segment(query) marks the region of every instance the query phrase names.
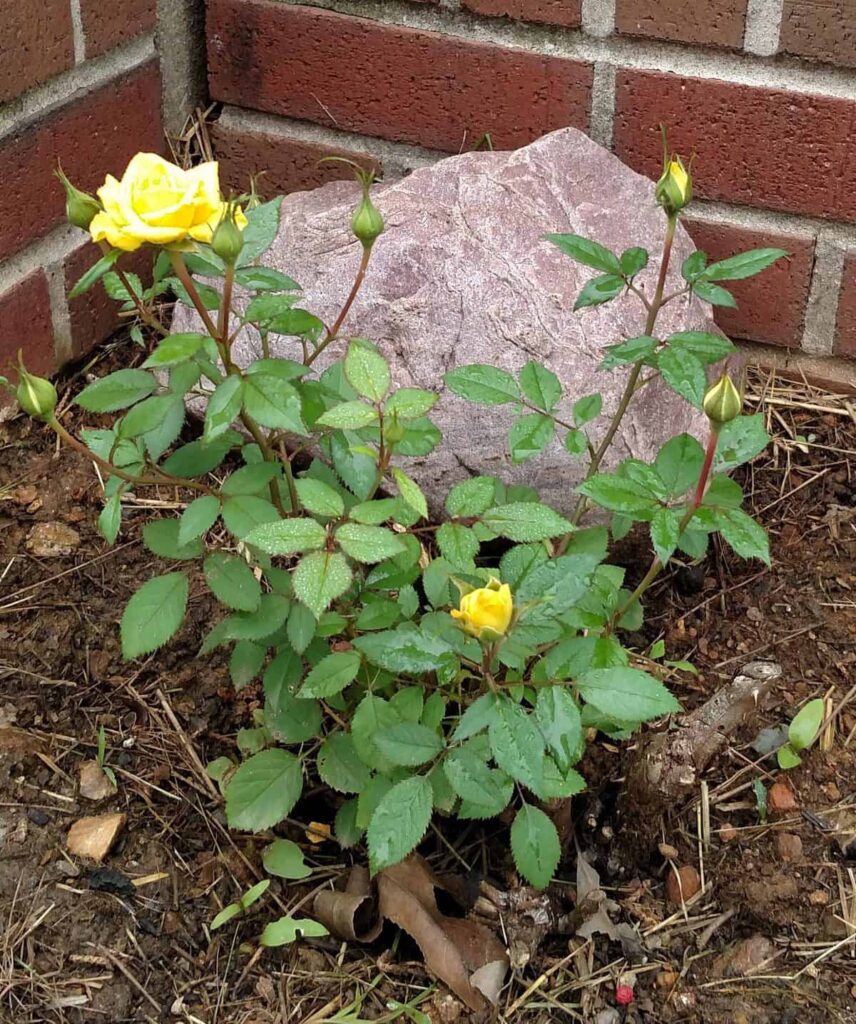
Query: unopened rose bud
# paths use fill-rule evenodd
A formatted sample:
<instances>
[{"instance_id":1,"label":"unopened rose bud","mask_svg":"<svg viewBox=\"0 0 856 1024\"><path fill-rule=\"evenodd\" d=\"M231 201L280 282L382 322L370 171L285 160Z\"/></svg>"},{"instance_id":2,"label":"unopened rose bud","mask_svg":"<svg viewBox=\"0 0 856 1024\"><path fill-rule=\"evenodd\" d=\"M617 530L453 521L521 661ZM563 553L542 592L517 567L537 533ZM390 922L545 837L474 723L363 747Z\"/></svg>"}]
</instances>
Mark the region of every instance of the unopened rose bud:
<instances>
[{"instance_id":1,"label":"unopened rose bud","mask_svg":"<svg viewBox=\"0 0 856 1024\"><path fill-rule=\"evenodd\" d=\"M384 426L384 432L385 440L391 444L395 444L401 441L405 434L405 426L400 422L394 413L393 416L385 421Z\"/></svg>"},{"instance_id":2,"label":"unopened rose bud","mask_svg":"<svg viewBox=\"0 0 856 1024\"><path fill-rule=\"evenodd\" d=\"M228 265L233 266L236 262L243 248L243 233L236 223L236 209L230 203L226 208L223 216L213 234L211 242L211 246L216 255Z\"/></svg>"},{"instance_id":3,"label":"unopened rose bud","mask_svg":"<svg viewBox=\"0 0 856 1024\"><path fill-rule=\"evenodd\" d=\"M353 216L351 224L353 233L362 244L364 248L371 248L384 229L384 220L378 209L374 206L368 193L368 187L366 183L363 196Z\"/></svg>"},{"instance_id":4,"label":"unopened rose bud","mask_svg":"<svg viewBox=\"0 0 856 1024\"><path fill-rule=\"evenodd\" d=\"M692 197L692 178L679 157L674 157L665 161L664 171L655 188L655 197L658 203L670 214L675 214L687 206Z\"/></svg>"},{"instance_id":5,"label":"unopened rose bud","mask_svg":"<svg viewBox=\"0 0 856 1024\"><path fill-rule=\"evenodd\" d=\"M709 387L705 393L703 401L703 409L713 427L717 428L737 418L742 413L743 401L742 396L727 373L721 376L719 380Z\"/></svg>"},{"instance_id":6,"label":"unopened rose bud","mask_svg":"<svg viewBox=\"0 0 856 1024\"><path fill-rule=\"evenodd\" d=\"M22 410L32 417L46 421L51 420L58 401L56 389L49 380L32 375L20 364L18 369L19 381L16 391L16 399Z\"/></svg>"},{"instance_id":7,"label":"unopened rose bud","mask_svg":"<svg viewBox=\"0 0 856 1024\"><path fill-rule=\"evenodd\" d=\"M65 175L59 166L55 172L66 192L66 217L69 223L84 230L88 230L92 220L102 209L101 205L95 197L76 188Z\"/></svg>"}]
</instances>

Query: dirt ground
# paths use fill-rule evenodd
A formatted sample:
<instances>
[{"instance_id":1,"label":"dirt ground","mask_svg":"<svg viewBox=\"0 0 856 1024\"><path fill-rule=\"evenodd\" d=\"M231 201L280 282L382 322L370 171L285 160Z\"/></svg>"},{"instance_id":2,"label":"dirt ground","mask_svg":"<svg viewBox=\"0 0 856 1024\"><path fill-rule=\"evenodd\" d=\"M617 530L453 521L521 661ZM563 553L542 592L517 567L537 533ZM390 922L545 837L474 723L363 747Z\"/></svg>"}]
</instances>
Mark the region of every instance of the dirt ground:
<instances>
[{"instance_id":1,"label":"dirt ground","mask_svg":"<svg viewBox=\"0 0 856 1024\"><path fill-rule=\"evenodd\" d=\"M72 452L57 450L47 431L22 418L0 424L0 963L0 1022L168 1022L216 1024L381 1020L441 1024L468 1019L461 1005L430 978L412 941L388 925L375 943L362 947L319 938L264 952L255 944L264 922L285 912L307 911L315 892L339 878L363 853L306 841L306 825L332 816L321 794L309 795L279 832L301 843L314 874L301 884L274 881L265 898L237 921L212 934L207 928L217 911L262 875L259 852L268 838L229 834L216 790L201 765L233 749L236 731L249 724L259 693L251 687L234 697L223 657L196 658L200 638L217 611L200 578L192 588L189 619L176 641L145 661L129 664L120 659L118 621L125 602L141 581L161 570L140 542L141 524L181 505L182 496L165 492L128 506L119 543L109 549L93 529L102 498L93 468ZM666 639L667 657L694 661L699 675L679 674L671 684L686 707L695 708L754 659L774 659L783 668L768 700L705 774L709 827L697 791L656 825L640 831L637 810L616 798L636 746L598 739L583 766L591 791L573 804L575 840L590 853L620 920L636 928L635 941L549 935L522 968L510 973L495 1020L529 1022L733 1022L737 1024L855 1024L856 1014L856 575L856 410L843 399L755 374L749 398L766 412L776 442L743 476L753 507L772 534L773 570L718 550L701 565L673 571L653 592L644 640ZM785 779L794 800L760 821L754 786L784 777L750 745L762 728L780 725L809 697L828 697L835 713L826 749L814 748ZM421 849L436 868L515 889L505 828L472 823L468 829L431 833ZM82 816L111 812L127 815L117 844L101 867L69 855L67 831ZM97 805L78 792L80 765L94 757L100 725L119 790ZM664 902L671 862L698 868L704 888L683 907ZM565 915L574 904L574 847L560 870L554 905ZM45 553L37 524L49 524L66 554ZM98 355L97 374L130 353L126 346ZM630 1005L615 1007L619 980L635 986ZM81 382L80 373L66 384L65 404ZM82 425L73 409L65 424Z\"/></svg>"}]
</instances>

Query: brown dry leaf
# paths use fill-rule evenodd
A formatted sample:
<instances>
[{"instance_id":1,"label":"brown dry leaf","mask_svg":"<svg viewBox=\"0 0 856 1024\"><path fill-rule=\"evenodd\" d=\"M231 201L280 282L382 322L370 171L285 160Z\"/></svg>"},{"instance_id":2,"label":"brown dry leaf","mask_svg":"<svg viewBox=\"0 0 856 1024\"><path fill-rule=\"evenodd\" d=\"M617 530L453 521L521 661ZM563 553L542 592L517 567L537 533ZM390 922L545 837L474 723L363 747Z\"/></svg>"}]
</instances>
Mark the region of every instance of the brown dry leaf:
<instances>
[{"instance_id":1,"label":"brown dry leaf","mask_svg":"<svg viewBox=\"0 0 856 1024\"><path fill-rule=\"evenodd\" d=\"M352 868L344 891L322 891L316 896L313 909L315 917L336 937L348 941L371 942L379 936L382 928L382 920L378 914L377 901L373 894L368 869L359 865Z\"/></svg>"},{"instance_id":2,"label":"brown dry leaf","mask_svg":"<svg viewBox=\"0 0 856 1024\"><path fill-rule=\"evenodd\" d=\"M408 933L421 949L427 968L450 988L458 998L473 1010L483 1011L497 1002L507 972L508 960L504 945L489 928L469 919L447 917L441 913L436 903L435 888L447 888L433 874L425 860L414 854L401 863L380 873L377 879L377 901L373 896L368 871L362 866L353 867L344 892L326 891L318 894L314 902L314 915L337 938L367 942L373 941L380 933L383 921L388 920Z\"/></svg>"},{"instance_id":3,"label":"brown dry leaf","mask_svg":"<svg viewBox=\"0 0 856 1024\"><path fill-rule=\"evenodd\" d=\"M401 863L385 870L377 877L381 915L407 932L417 943L423 954L427 968L438 977L471 1009L478 1011L487 1009L487 1003L496 1004L505 976L508 962L504 944L485 926L467 919L447 917L440 912L435 899L436 880L424 859L415 853Z\"/></svg>"}]
</instances>

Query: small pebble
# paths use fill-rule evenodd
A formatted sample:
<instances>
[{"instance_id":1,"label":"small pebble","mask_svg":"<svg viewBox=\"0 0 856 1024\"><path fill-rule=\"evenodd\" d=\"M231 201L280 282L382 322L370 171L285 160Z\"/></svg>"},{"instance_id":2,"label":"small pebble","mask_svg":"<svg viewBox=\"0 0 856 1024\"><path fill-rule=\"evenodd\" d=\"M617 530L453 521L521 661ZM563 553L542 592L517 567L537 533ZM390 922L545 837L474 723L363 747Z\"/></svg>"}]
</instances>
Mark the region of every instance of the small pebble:
<instances>
[{"instance_id":1,"label":"small pebble","mask_svg":"<svg viewBox=\"0 0 856 1024\"><path fill-rule=\"evenodd\" d=\"M720 841L724 843L729 843L733 842L737 839L739 834L736 828L730 823L726 822L720 829L719 832Z\"/></svg>"},{"instance_id":2,"label":"small pebble","mask_svg":"<svg viewBox=\"0 0 856 1024\"><path fill-rule=\"evenodd\" d=\"M773 784L770 788L767 795L767 809L771 818L780 818L793 814L797 809L797 801L793 790L788 783L779 781Z\"/></svg>"},{"instance_id":3,"label":"small pebble","mask_svg":"<svg viewBox=\"0 0 856 1024\"><path fill-rule=\"evenodd\" d=\"M43 826L48 824L51 820L49 814L43 810L38 808L33 808L27 811L27 818L34 824L38 826Z\"/></svg>"},{"instance_id":4,"label":"small pebble","mask_svg":"<svg viewBox=\"0 0 856 1024\"><path fill-rule=\"evenodd\" d=\"M815 906L824 906L828 904L830 899L829 894L824 890L815 890L809 894L809 902Z\"/></svg>"},{"instance_id":5,"label":"small pebble","mask_svg":"<svg viewBox=\"0 0 856 1024\"><path fill-rule=\"evenodd\" d=\"M797 835L788 833L780 833L776 839L776 848L780 860L786 863L794 863L802 860L803 850L803 846L801 838Z\"/></svg>"},{"instance_id":6,"label":"small pebble","mask_svg":"<svg viewBox=\"0 0 856 1024\"><path fill-rule=\"evenodd\" d=\"M660 843L658 847L660 853L665 859L674 861L678 859L679 855L679 851L672 845L665 843Z\"/></svg>"},{"instance_id":7,"label":"small pebble","mask_svg":"<svg viewBox=\"0 0 856 1024\"><path fill-rule=\"evenodd\" d=\"M701 881L697 871L692 865L684 865L676 871L670 867L666 880L666 900L668 904L679 906L693 897L701 889Z\"/></svg>"}]
</instances>

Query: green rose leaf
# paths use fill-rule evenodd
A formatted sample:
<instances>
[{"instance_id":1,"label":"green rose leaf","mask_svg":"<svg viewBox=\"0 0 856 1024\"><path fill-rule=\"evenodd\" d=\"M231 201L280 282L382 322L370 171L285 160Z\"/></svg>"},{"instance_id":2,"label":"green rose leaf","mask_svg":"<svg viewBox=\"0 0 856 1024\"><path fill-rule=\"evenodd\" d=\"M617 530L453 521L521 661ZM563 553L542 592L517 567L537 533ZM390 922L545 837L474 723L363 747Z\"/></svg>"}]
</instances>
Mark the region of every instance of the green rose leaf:
<instances>
[{"instance_id":1,"label":"green rose leaf","mask_svg":"<svg viewBox=\"0 0 856 1024\"><path fill-rule=\"evenodd\" d=\"M536 720L550 750L561 769L568 769L580 759L584 746L582 725L579 707L567 688L560 685L546 686L538 691L535 709Z\"/></svg>"},{"instance_id":2,"label":"green rose leaf","mask_svg":"<svg viewBox=\"0 0 856 1024\"><path fill-rule=\"evenodd\" d=\"M514 502L489 509L482 516L482 522L496 534L517 542L530 542L548 539L571 531L573 527L571 523L548 506L535 502Z\"/></svg>"},{"instance_id":3,"label":"green rose leaf","mask_svg":"<svg viewBox=\"0 0 856 1024\"><path fill-rule=\"evenodd\" d=\"M240 557L220 552L213 552L206 557L203 566L206 582L214 595L226 606L240 611L253 612L259 608L262 594L260 584L249 565Z\"/></svg>"},{"instance_id":4,"label":"green rose leaf","mask_svg":"<svg viewBox=\"0 0 856 1024\"><path fill-rule=\"evenodd\" d=\"M226 787L226 815L229 826L243 831L260 832L277 824L290 813L302 792L303 782L303 772L301 762L292 754L280 748L272 748L256 754L239 766Z\"/></svg>"},{"instance_id":5,"label":"green rose leaf","mask_svg":"<svg viewBox=\"0 0 856 1024\"><path fill-rule=\"evenodd\" d=\"M553 437L555 424L552 418L536 413L521 415L514 423L510 429L508 441L513 463L519 464L537 455L549 444Z\"/></svg>"},{"instance_id":6,"label":"green rose leaf","mask_svg":"<svg viewBox=\"0 0 856 1024\"><path fill-rule=\"evenodd\" d=\"M771 562L768 538L762 526L739 508L726 508L719 511L717 517L717 525L722 536L741 558L758 558L769 566Z\"/></svg>"},{"instance_id":7,"label":"green rose leaf","mask_svg":"<svg viewBox=\"0 0 856 1024\"><path fill-rule=\"evenodd\" d=\"M326 737L317 755L317 767L319 775L325 783L338 792L346 794L358 794L364 790L371 778L370 770L359 757L351 734L337 730Z\"/></svg>"},{"instance_id":8,"label":"green rose leaf","mask_svg":"<svg viewBox=\"0 0 856 1024\"><path fill-rule=\"evenodd\" d=\"M427 501L424 494L418 485L405 473L397 467L393 467L392 474L402 500L422 518L428 518Z\"/></svg>"},{"instance_id":9,"label":"green rose leaf","mask_svg":"<svg viewBox=\"0 0 856 1024\"><path fill-rule=\"evenodd\" d=\"M403 553L406 547L396 534L385 528L354 523L345 523L336 530L335 539L344 552L356 561L364 563L376 563Z\"/></svg>"},{"instance_id":10,"label":"green rose leaf","mask_svg":"<svg viewBox=\"0 0 856 1024\"><path fill-rule=\"evenodd\" d=\"M659 507L655 512L650 523L650 532L652 544L659 560L665 566L677 546L680 535L680 515L676 510L663 507Z\"/></svg>"},{"instance_id":11,"label":"green rose leaf","mask_svg":"<svg viewBox=\"0 0 856 1024\"><path fill-rule=\"evenodd\" d=\"M152 374L140 369L126 369L114 372L90 384L77 396L76 403L88 411L96 413L112 412L128 407L150 395L157 388L157 380Z\"/></svg>"},{"instance_id":12,"label":"green rose leaf","mask_svg":"<svg viewBox=\"0 0 856 1024\"><path fill-rule=\"evenodd\" d=\"M642 722L680 711L682 707L661 682L643 671L623 666L615 666L585 671L576 682L577 689L586 702L613 719L635 722Z\"/></svg>"},{"instance_id":13,"label":"green rose leaf","mask_svg":"<svg viewBox=\"0 0 856 1024\"><path fill-rule=\"evenodd\" d=\"M308 674L297 696L323 698L337 695L356 678L361 662L360 655L355 651L351 650L332 653L323 658Z\"/></svg>"},{"instance_id":14,"label":"green rose leaf","mask_svg":"<svg viewBox=\"0 0 856 1024\"><path fill-rule=\"evenodd\" d=\"M585 495L602 507L611 511L631 515L651 509L653 502L652 496L647 489L635 481L612 474L601 473L593 476L577 488L578 493Z\"/></svg>"},{"instance_id":15,"label":"green rose leaf","mask_svg":"<svg viewBox=\"0 0 856 1024\"><path fill-rule=\"evenodd\" d=\"M429 826L433 805L433 791L428 778L415 776L395 784L382 798L373 813L367 831L370 869L373 875L403 860L420 842Z\"/></svg>"},{"instance_id":16,"label":"green rose leaf","mask_svg":"<svg viewBox=\"0 0 856 1024\"><path fill-rule=\"evenodd\" d=\"M561 857L561 846L555 826L548 816L538 808L524 803L517 814L511 828L511 849L517 869L530 884L539 889L547 888L552 879Z\"/></svg>"},{"instance_id":17,"label":"green rose leaf","mask_svg":"<svg viewBox=\"0 0 856 1024\"><path fill-rule=\"evenodd\" d=\"M562 395L562 386L556 374L539 363L531 360L522 369L519 376L520 389L525 397L540 409L548 412L552 411Z\"/></svg>"},{"instance_id":18,"label":"green rose leaf","mask_svg":"<svg viewBox=\"0 0 856 1024\"><path fill-rule=\"evenodd\" d=\"M657 363L663 378L674 391L697 408L701 408L707 386L707 376L702 360L685 348L666 347L658 355Z\"/></svg>"},{"instance_id":19,"label":"green rose leaf","mask_svg":"<svg viewBox=\"0 0 856 1024\"><path fill-rule=\"evenodd\" d=\"M477 516L487 511L495 501L497 478L490 476L476 476L464 480L454 485L448 493L445 504L446 510L450 516L457 517Z\"/></svg>"},{"instance_id":20,"label":"green rose leaf","mask_svg":"<svg viewBox=\"0 0 856 1024\"><path fill-rule=\"evenodd\" d=\"M581 398L574 403L572 411L574 422L577 427L581 427L595 418L600 415L602 408L602 396L598 393L594 393Z\"/></svg>"},{"instance_id":21,"label":"green rose leaf","mask_svg":"<svg viewBox=\"0 0 856 1024\"><path fill-rule=\"evenodd\" d=\"M511 374L494 366L483 364L470 364L450 371L444 375L444 382L452 392L472 402L479 404L497 405L518 401L520 396L517 384Z\"/></svg>"},{"instance_id":22,"label":"green rose leaf","mask_svg":"<svg viewBox=\"0 0 856 1024\"><path fill-rule=\"evenodd\" d=\"M197 333L176 333L163 338L154 351L143 364L143 368L164 367L172 366L192 358L205 343L209 336Z\"/></svg>"},{"instance_id":23,"label":"green rose leaf","mask_svg":"<svg viewBox=\"0 0 856 1024\"><path fill-rule=\"evenodd\" d=\"M576 261L593 269L602 271L608 274L621 274L622 270L619 258L607 248L597 242L575 234L550 233L544 237L568 256Z\"/></svg>"},{"instance_id":24,"label":"green rose leaf","mask_svg":"<svg viewBox=\"0 0 856 1024\"><path fill-rule=\"evenodd\" d=\"M300 501L306 510L313 514L332 519L342 516L344 512L344 501L340 493L330 485L319 480L308 477L304 477L295 481L295 487Z\"/></svg>"},{"instance_id":25,"label":"green rose leaf","mask_svg":"<svg viewBox=\"0 0 856 1024\"><path fill-rule=\"evenodd\" d=\"M243 382L243 406L246 413L262 426L285 431L304 437L309 436L302 418L300 397L294 386L280 376L259 372L245 375Z\"/></svg>"},{"instance_id":26,"label":"green rose leaf","mask_svg":"<svg viewBox=\"0 0 856 1024\"><path fill-rule=\"evenodd\" d=\"M155 578L144 583L129 600L121 619L121 636L123 657L128 660L147 654L164 645L178 630L183 620L187 603L189 585L187 576L182 572L173 572Z\"/></svg>"},{"instance_id":27,"label":"green rose leaf","mask_svg":"<svg viewBox=\"0 0 856 1024\"><path fill-rule=\"evenodd\" d=\"M464 800L490 808L503 807L508 803L513 793L513 785L511 779L503 772L489 768L483 759L472 750L464 747L450 753L443 763L443 769L455 793Z\"/></svg>"},{"instance_id":28,"label":"green rose leaf","mask_svg":"<svg viewBox=\"0 0 856 1024\"><path fill-rule=\"evenodd\" d=\"M190 503L183 513L179 521L178 544L182 546L199 537L203 536L215 523L220 513L220 501L213 495L203 495Z\"/></svg>"},{"instance_id":29,"label":"green rose leaf","mask_svg":"<svg viewBox=\"0 0 856 1024\"><path fill-rule=\"evenodd\" d=\"M437 756L444 748L443 740L438 734L421 723L410 721L402 721L380 730L374 735L374 741L381 754L394 765L413 767L421 765Z\"/></svg>"},{"instance_id":30,"label":"green rose leaf","mask_svg":"<svg viewBox=\"0 0 856 1024\"><path fill-rule=\"evenodd\" d=\"M244 536L244 542L272 555L282 555L318 549L324 546L327 536L324 527L311 518L303 517L261 524L253 529Z\"/></svg>"},{"instance_id":31,"label":"green rose leaf","mask_svg":"<svg viewBox=\"0 0 856 1024\"><path fill-rule=\"evenodd\" d=\"M777 248L759 248L741 253L707 266L701 275L705 281L739 280L754 276L770 266L779 259L788 255L787 251Z\"/></svg>"},{"instance_id":32,"label":"green rose leaf","mask_svg":"<svg viewBox=\"0 0 856 1024\"><path fill-rule=\"evenodd\" d=\"M349 345L344 364L344 372L349 383L359 394L375 403L382 401L389 389L391 381L389 364L372 343L364 339L353 339Z\"/></svg>"},{"instance_id":33,"label":"green rose leaf","mask_svg":"<svg viewBox=\"0 0 856 1024\"><path fill-rule=\"evenodd\" d=\"M603 304L610 301L621 293L626 284L621 276L609 275L604 275L589 280L585 285L576 300L574 306L574 311Z\"/></svg>"},{"instance_id":34,"label":"green rose leaf","mask_svg":"<svg viewBox=\"0 0 856 1024\"><path fill-rule=\"evenodd\" d=\"M217 387L209 399L207 404L204 422L203 442L208 444L227 431L240 413L242 401L242 379L236 375L232 375L225 378Z\"/></svg>"},{"instance_id":35,"label":"green rose leaf","mask_svg":"<svg viewBox=\"0 0 856 1024\"><path fill-rule=\"evenodd\" d=\"M491 753L497 765L513 778L522 783L537 794L541 790L545 741L534 721L521 706L504 696L499 696L488 726Z\"/></svg>"},{"instance_id":36,"label":"green rose leaf","mask_svg":"<svg viewBox=\"0 0 856 1024\"><path fill-rule=\"evenodd\" d=\"M333 601L347 590L352 581L352 572L344 556L338 553L316 551L303 557L293 573L294 594L318 617L325 611Z\"/></svg>"},{"instance_id":37,"label":"green rose leaf","mask_svg":"<svg viewBox=\"0 0 856 1024\"><path fill-rule=\"evenodd\" d=\"M352 430L360 429L376 422L378 417L377 410L361 401L355 400L342 403L332 407L317 419L316 424L319 426L337 429Z\"/></svg>"}]
</instances>

